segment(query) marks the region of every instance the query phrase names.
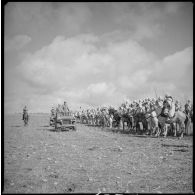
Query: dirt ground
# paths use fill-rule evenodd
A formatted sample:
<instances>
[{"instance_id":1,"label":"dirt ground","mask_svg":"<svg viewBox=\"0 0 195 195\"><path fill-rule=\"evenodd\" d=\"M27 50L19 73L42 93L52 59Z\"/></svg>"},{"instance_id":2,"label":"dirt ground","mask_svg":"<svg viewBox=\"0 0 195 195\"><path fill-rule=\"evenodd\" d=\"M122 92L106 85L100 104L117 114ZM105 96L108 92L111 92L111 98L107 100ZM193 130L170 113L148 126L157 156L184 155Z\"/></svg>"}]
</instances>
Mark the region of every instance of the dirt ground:
<instances>
[{"instance_id":1,"label":"dirt ground","mask_svg":"<svg viewBox=\"0 0 195 195\"><path fill-rule=\"evenodd\" d=\"M189 193L193 191L192 186L193 161L192 157L193 147L193 136L185 136L182 140L172 137L162 138L158 138L142 136L137 136L125 133L115 132L109 129L103 129L96 127L91 127L77 123L77 131L55 132L49 126L49 115L39 114L30 114L30 121L28 126L24 127L21 114L5 115L4 128L4 189L3 193L68 193L72 192L77 193L81 192L86 193L107 193L111 192L118 193L132 192L143 193Z\"/></svg>"}]
</instances>

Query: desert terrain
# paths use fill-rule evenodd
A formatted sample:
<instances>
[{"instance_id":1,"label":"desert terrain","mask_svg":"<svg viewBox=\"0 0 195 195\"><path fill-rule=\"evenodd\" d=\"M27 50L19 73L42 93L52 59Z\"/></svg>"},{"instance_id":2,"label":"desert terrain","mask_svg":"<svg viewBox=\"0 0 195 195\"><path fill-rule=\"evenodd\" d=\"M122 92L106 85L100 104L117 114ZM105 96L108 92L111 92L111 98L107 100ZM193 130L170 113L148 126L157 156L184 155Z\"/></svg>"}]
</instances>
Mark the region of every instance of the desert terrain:
<instances>
[{"instance_id":1,"label":"desert terrain","mask_svg":"<svg viewBox=\"0 0 195 195\"><path fill-rule=\"evenodd\" d=\"M77 131L70 131L56 132L49 125L49 115L45 114L30 114L30 118L28 126L24 126L21 113L20 114L5 115L4 126L4 158L4 186L3 193L102 193L130 193L134 192L141 193L189 193L193 192L192 186L193 164L193 136L185 136L180 140L174 137L160 138L145 136L132 135L127 132L118 131L114 129L93 127L77 123Z\"/></svg>"}]
</instances>

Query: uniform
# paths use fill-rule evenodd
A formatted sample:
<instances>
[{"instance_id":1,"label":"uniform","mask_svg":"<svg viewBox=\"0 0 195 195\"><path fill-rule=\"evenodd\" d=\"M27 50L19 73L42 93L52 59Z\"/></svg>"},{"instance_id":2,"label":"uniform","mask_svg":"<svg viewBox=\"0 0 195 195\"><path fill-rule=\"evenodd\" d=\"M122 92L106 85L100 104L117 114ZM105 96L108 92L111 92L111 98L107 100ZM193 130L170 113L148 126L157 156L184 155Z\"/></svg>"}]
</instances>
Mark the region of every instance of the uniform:
<instances>
[{"instance_id":1,"label":"uniform","mask_svg":"<svg viewBox=\"0 0 195 195\"><path fill-rule=\"evenodd\" d=\"M28 112L26 105L23 110L23 121L24 119L24 114Z\"/></svg>"}]
</instances>

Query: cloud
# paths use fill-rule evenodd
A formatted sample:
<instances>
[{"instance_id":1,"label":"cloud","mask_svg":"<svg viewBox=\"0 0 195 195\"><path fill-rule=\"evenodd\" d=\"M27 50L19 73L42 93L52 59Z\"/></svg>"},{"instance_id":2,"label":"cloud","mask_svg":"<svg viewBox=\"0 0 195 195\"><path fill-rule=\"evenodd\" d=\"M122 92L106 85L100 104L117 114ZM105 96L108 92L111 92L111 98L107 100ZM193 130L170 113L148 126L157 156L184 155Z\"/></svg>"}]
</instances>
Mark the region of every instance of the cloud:
<instances>
[{"instance_id":1,"label":"cloud","mask_svg":"<svg viewBox=\"0 0 195 195\"><path fill-rule=\"evenodd\" d=\"M5 32L10 36L17 33L25 32L30 35L33 39L37 39L39 40L47 38L53 38L56 34L56 30L59 36L61 34L64 35L70 35L74 34L79 33L81 29L85 29L85 24L89 21L91 14L90 9L83 3L55 2L9 2L5 7Z\"/></svg>"},{"instance_id":2,"label":"cloud","mask_svg":"<svg viewBox=\"0 0 195 195\"><path fill-rule=\"evenodd\" d=\"M141 2L137 3L133 2L129 3L124 2L120 3L112 3L110 7L114 10L113 12L118 14L113 15L113 19L115 23L119 25L119 29L122 29L128 31L132 39L133 39L140 42L144 39L149 39L149 40L153 39L158 38L163 35L164 31L164 19L171 15L176 14L183 5L182 3L178 2L170 2L166 3L162 2Z\"/></svg>"},{"instance_id":3,"label":"cloud","mask_svg":"<svg viewBox=\"0 0 195 195\"><path fill-rule=\"evenodd\" d=\"M164 82L172 80L174 81L178 81L183 79L185 83L190 77L192 80L193 61L193 51L192 47L190 47L183 50L184 51L177 52L169 56L167 56L162 60L157 62L155 67L154 70L153 74L150 78L151 80L160 81L164 81ZM189 77L187 76L188 74L189 76Z\"/></svg>"},{"instance_id":4,"label":"cloud","mask_svg":"<svg viewBox=\"0 0 195 195\"><path fill-rule=\"evenodd\" d=\"M5 50L6 52L12 50L19 50L21 49L30 42L31 42L31 37L30 37L26 35L18 35L16 36L15 36L11 39L6 39L5 37Z\"/></svg>"},{"instance_id":5,"label":"cloud","mask_svg":"<svg viewBox=\"0 0 195 195\"><path fill-rule=\"evenodd\" d=\"M137 42L131 39L123 40L113 39L112 43L103 36L96 36L92 34L83 34L78 36L74 36L70 38L59 36L54 39L52 43L33 53L26 54L24 58L17 68L17 72L22 80L28 87L28 95L29 99L28 103L35 108L43 109L47 111L49 106L65 101L70 102L71 107L75 109L82 105L82 107L93 105L118 105L126 98L134 99L141 98L145 96L154 96L154 87L158 88L158 92L162 89L176 95L185 93L191 95L192 93L192 71L193 67L192 58L193 49L190 47L159 60L153 53L149 52ZM101 44L103 40L104 44Z\"/></svg>"},{"instance_id":6,"label":"cloud","mask_svg":"<svg viewBox=\"0 0 195 195\"><path fill-rule=\"evenodd\" d=\"M173 13L174 14L178 11L180 10L178 9L181 9L183 5L183 2L167 2L165 5L165 12L169 14Z\"/></svg>"},{"instance_id":7,"label":"cloud","mask_svg":"<svg viewBox=\"0 0 195 195\"><path fill-rule=\"evenodd\" d=\"M192 96L193 92L193 49L194 48L190 47L183 50L184 51L177 52L171 55L166 57L162 60L157 62L152 73L149 78L150 83L156 81L156 85L166 88L168 87L168 91L175 94L176 97L179 93L181 95L186 93L190 96Z\"/></svg>"}]
</instances>

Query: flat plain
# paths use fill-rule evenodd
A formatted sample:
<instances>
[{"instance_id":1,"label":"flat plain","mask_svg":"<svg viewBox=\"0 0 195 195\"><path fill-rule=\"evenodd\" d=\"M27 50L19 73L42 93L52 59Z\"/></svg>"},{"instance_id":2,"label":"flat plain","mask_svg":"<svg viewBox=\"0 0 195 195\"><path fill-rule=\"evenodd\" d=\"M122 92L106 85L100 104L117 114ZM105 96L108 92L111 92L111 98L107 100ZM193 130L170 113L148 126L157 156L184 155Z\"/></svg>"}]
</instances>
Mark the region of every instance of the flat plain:
<instances>
[{"instance_id":1,"label":"flat plain","mask_svg":"<svg viewBox=\"0 0 195 195\"><path fill-rule=\"evenodd\" d=\"M132 135L127 132L115 131L114 129L93 127L77 123L77 131L70 131L56 132L53 128L49 126L49 115L45 114L31 114L28 126L24 126L21 113L12 115L5 115L4 126L4 186L3 193L82 193L112 193L134 193L193 193L193 176L193 136L185 136L180 140L174 137L160 138Z\"/></svg>"}]
</instances>

